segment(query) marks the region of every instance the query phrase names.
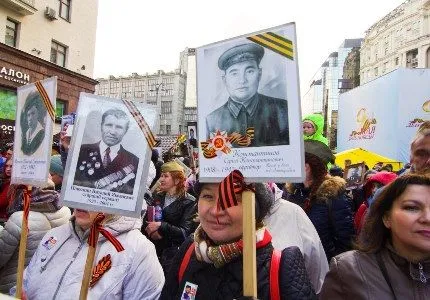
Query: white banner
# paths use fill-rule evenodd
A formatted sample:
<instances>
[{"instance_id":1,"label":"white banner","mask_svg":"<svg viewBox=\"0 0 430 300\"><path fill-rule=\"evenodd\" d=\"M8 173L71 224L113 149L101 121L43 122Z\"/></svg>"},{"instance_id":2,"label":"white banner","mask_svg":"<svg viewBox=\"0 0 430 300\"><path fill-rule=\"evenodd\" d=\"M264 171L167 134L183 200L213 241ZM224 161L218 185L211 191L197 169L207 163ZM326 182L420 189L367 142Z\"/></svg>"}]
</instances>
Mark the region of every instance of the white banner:
<instances>
[{"instance_id":1,"label":"white banner","mask_svg":"<svg viewBox=\"0 0 430 300\"><path fill-rule=\"evenodd\" d=\"M430 116L429 102L430 98L430 69L405 69L401 68L388 74L340 95L338 117L338 152L358 147L375 152L384 156L404 162L409 162L410 143L419 125L425 120L429 120Z\"/></svg>"}]
</instances>

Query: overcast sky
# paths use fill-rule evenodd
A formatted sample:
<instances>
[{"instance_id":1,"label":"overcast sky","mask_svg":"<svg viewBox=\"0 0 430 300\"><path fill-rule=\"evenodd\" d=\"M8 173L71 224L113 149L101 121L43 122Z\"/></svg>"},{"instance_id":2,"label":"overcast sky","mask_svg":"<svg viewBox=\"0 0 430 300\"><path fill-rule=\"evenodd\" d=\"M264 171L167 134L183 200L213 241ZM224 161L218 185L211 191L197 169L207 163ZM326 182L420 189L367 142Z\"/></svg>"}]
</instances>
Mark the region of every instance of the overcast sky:
<instances>
[{"instance_id":1,"label":"overcast sky","mask_svg":"<svg viewBox=\"0 0 430 300\"><path fill-rule=\"evenodd\" d=\"M297 30L299 69L301 90L302 96L306 93L310 79L332 51L336 51L344 39L364 37L365 30L403 2L405 0L363 0L359 1L345 0L298 0L294 1L280 0L219 0L215 1L195 0L159 0L155 1L135 0L99 0L96 50L94 76L96 78L112 75L129 75L134 72L142 74L147 72L152 73L158 70L171 71L179 67L179 53L187 47L197 47L214 42L291 22L296 22Z\"/></svg>"}]
</instances>

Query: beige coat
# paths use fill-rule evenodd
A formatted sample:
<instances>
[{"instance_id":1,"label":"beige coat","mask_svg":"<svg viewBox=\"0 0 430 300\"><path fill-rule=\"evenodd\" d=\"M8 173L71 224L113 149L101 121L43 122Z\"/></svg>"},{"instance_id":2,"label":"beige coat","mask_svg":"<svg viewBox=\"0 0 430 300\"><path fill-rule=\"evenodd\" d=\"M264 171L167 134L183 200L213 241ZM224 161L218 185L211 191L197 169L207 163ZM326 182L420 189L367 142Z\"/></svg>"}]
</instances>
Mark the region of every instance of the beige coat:
<instances>
[{"instance_id":1,"label":"beige coat","mask_svg":"<svg viewBox=\"0 0 430 300\"><path fill-rule=\"evenodd\" d=\"M320 294L320 299L328 299L333 300L340 299L357 300L361 299L372 300L377 300L394 299L393 294L378 265L375 254L369 254L358 251L348 251L333 258L330 264L330 270L326 277L325 281ZM422 275L426 277L426 282L420 282L418 264L411 264L405 259L396 254L392 248L389 246L381 251L381 255L386 267L388 276L397 299L420 300L430 299L430 260L421 263L423 270ZM415 279L412 278L411 273L415 275Z\"/></svg>"}]
</instances>

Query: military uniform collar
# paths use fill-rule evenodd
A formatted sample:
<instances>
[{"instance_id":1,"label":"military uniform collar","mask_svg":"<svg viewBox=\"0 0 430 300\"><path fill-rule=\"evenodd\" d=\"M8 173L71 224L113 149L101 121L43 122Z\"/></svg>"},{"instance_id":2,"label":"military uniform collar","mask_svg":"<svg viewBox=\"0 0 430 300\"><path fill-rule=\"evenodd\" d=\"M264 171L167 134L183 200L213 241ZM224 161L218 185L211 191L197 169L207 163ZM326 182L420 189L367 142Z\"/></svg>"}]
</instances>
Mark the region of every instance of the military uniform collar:
<instances>
[{"instance_id":1,"label":"military uniform collar","mask_svg":"<svg viewBox=\"0 0 430 300\"><path fill-rule=\"evenodd\" d=\"M251 116L255 113L258 102L258 93L255 94L255 95L248 100L246 102L242 103L235 101L229 97L227 104L227 106L229 110L235 118L237 118L242 107L243 106L245 107L249 115Z\"/></svg>"}]
</instances>

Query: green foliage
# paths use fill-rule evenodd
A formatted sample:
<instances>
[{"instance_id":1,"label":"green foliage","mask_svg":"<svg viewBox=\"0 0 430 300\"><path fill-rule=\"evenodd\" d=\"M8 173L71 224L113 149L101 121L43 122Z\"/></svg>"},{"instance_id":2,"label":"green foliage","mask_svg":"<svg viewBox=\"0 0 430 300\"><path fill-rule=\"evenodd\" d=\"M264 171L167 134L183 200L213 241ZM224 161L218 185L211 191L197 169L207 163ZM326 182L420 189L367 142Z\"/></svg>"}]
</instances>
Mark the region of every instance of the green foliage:
<instances>
[{"instance_id":1,"label":"green foliage","mask_svg":"<svg viewBox=\"0 0 430 300\"><path fill-rule=\"evenodd\" d=\"M2 119L6 119L15 120L16 108L17 97L15 92L4 90L0 90L0 118Z\"/></svg>"}]
</instances>

